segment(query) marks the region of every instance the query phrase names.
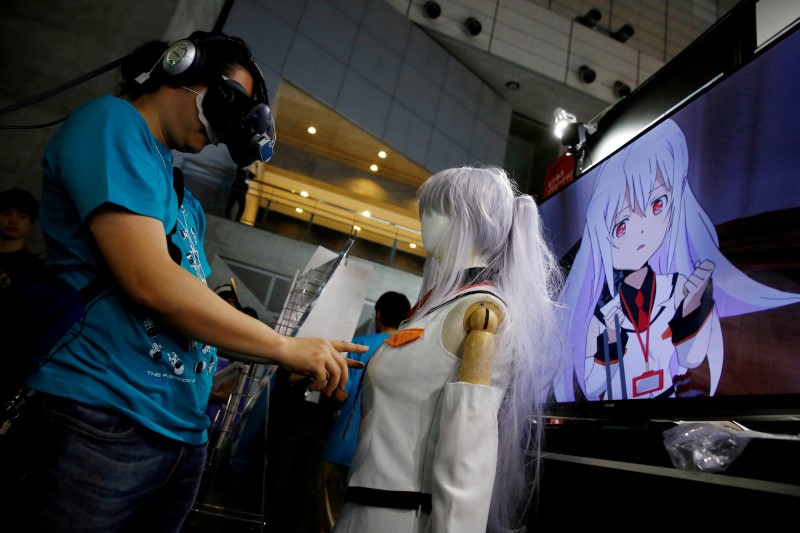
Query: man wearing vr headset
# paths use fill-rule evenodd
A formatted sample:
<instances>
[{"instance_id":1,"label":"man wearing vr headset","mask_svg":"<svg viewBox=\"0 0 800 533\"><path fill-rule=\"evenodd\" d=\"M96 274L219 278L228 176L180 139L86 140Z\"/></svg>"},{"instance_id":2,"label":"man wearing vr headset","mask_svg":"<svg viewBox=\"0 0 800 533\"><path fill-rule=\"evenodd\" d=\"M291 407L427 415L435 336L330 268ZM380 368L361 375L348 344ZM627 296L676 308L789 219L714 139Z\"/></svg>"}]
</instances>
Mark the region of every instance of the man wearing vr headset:
<instances>
[{"instance_id":1,"label":"man wearing vr headset","mask_svg":"<svg viewBox=\"0 0 800 533\"><path fill-rule=\"evenodd\" d=\"M329 395L346 384L349 366L364 366L343 356L342 352L363 352L368 348L343 341L282 336L261 322L232 307L205 285L210 269L202 246L205 224L201 206L173 175L172 150L195 154L211 143L225 143L238 166L270 159L275 136L263 78L245 41L225 35L198 32L172 44L155 41L146 44L124 59L119 96L99 97L78 108L54 135L44 152L40 223L46 240L49 264L59 269L61 276L78 289L99 278L108 286L86 305L86 311L26 382L44 402L45 413L36 442L34 466L22 484L18 511L27 531L178 531L195 502L205 465L208 419L205 412L216 364L216 345L255 361L277 363L293 372L314 377L312 388Z\"/></svg>"}]
</instances>

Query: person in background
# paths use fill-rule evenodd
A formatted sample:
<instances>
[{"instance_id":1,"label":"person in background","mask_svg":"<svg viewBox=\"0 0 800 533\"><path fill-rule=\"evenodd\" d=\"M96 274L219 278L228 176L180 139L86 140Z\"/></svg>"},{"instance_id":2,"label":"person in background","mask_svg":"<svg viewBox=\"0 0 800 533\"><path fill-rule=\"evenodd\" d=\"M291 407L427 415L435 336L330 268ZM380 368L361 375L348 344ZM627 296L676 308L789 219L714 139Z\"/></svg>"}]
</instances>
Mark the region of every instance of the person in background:
<instances>
[{"instance_id":1,"label":"person in background","mask_svg":"<svg viewBox=\"0 0 800 533\"><path fill-rule=\"evenodd\" d=\"M47 246L47 263L61 269L60 277L78 289L100 275L109 276L109 288L87 304L82 316L26 380L45 406L41 422L29 438L37 459L5 517L8 524L24 524L29 531L147 531L178 532L193 507L206 465L209 422L205 412L211 388L217 346L251 359L279 364L298 374L314 377L309 387L329 395L346 384L349 362L341 353L367 350L347 341L286 337L228 304L205 284L211 271L203 247L205 219L200 203L173 179L173 151L196 154L209 144L223 142L239 165L271 158L274 135L264 79L246 42L220 33L197 32L174 43L149 41L122 60L119 95L95 98L76 109L55 133L44 151L40 222ZM252 123L253 128L241 129L243 121Z\"/></svg>"},{"instance_id":2,"label":"person in background","mask_svg":"<svg viewBox=\"0 0 800 533\"><path fill-rule=\"evenodd\" d=\"M237 169L234 181L231 186L228 200L225 211L225 218L231 219L234 207L236 207L236 212L233 218L237 222L241 221L244 211L246 203L246 196L249 189L249 185L251 181L255 176L250 167L237 167Z\"/></svg>"},{"instance_id":3,"label":"person in background","mask_svg":"<svg viewBox=\"0 0 800 533\"><path fill-rule=\"evenodd\" d=\"M27 191L19 189L8 189L0 193L0 290L10 285L18 275L40 268L43 261L26 247L26 238L37 219L39 211L39 204L35 197Z\"/></svg>"},{"instance_id":4,"label":"person in background","mask_svg":"<svg viewBox=\"0 0 800 533\"><path fill-rule=\"evenodd\" d=\"M209 398L209 403L206 409L206 413L211 421L211 430L214 431L220 426L224 408L231 393L235 392L239 380L238 373L231 372L227 372L223 379L219 379L219 373L232 364L232 360L218 355L216 361L215 377ZM234 283L217 286L214 290L220 297L233 307L238 310L242 311L243 309L233 284Z\"/></svg>"},{"instance_id":5,"label":"person in background","mask_svg":"<svg viewBox=\"0 0 800 533\"><path fill-rule=\"evenodd\" d=\"M320 473L322 469L324 446L334 421L337 404L329 398L319 398L309 392L310 381L306 377L278 367L269 385L269 415L266 421L266 463L264 500L266 531L278 533L319 533L318 498L320 490Z\"/></svg>"},{"instance_id":6,"label":"person in background","mask_svg":"<svg viewBox=\"0 0 800 533\"><path fill-rule=\"evenodd\" d=\"M240 302L237 294L235 290L231 284L225 284L219 286L214 290L220 297L231 305L238 310L242 310L242 306Z\"/></svg>"},{"instance_id":7,"label":"person in background","mask_svg":"<svg viewBox=\"0 0 800 533\"><path fill-rule=\"evenodd\" d=\"M352 459L356 446L361 416L359 396L356 392L362 374L362 370L352 369L345 391L348 395L338 414L327 440L324 454L322 495L320 501L323 507L321 527L323 531L330 531L341 509L345 487ZM407 297L401 293L390 291L381 294L375 305L374 321L376 333L353 337L352 342L370 347L368 351L361 354L352 353L347 355L366 364L377 349L384 341L397 331L400 324L408 315L411 305Z\"/></svg>"},{"instance_id":8,"label":"person in background","mask_svg":"<svg viewBox=\"0 0 800 533\"><path fill-rule=\"evenodd\" d=\"M3 369L0 373L0 401L2 414L6 415L10 400L20 389L28 364L23 354L37 334L17 330L21 326L30 332L29 323L21 323L15 319L25 315L23 307L27 304L38 305L37 299L28 295L22 296L25 278L35 278L37 274L42 272L43 262L39 256L32 253L26 245L26 238L37 219L39 211L39 203L31 193L20 189L13 188L0 192L0 335L3 339ZM10 446L17 441L4 436L0 440L0 451L4 456L15 455L10 462L15 473L5 472L7 482L0 489L0 514L6 489L12 487L11 478L16 479L24 472L27 461L23 461L13 450L20 450L23 455L26 449L24 444L18 448ZM17 428L26 422L18 420Z\"/></svg>"},{"instance_id":9,"label":"person in background","mask_svg":"<svg viewBox=\"0 0 800 533\"><path fill-rule=\"evenodd\" d=\"M370 359L356 394L361 395L362 417L343 507L334 525L334 533L354 533L380 531L477 533L524 530L526 514L537 481L543 423L542 410L562 367L555 299L560 289L562 275L557 261L545 240L537 206L530 195L520 194L504 169L492 166L464 167L442 170L425 181L418 192L422 239L427 254L418 301L398 331L382 344Z\"/></svg>"}]
</instances>

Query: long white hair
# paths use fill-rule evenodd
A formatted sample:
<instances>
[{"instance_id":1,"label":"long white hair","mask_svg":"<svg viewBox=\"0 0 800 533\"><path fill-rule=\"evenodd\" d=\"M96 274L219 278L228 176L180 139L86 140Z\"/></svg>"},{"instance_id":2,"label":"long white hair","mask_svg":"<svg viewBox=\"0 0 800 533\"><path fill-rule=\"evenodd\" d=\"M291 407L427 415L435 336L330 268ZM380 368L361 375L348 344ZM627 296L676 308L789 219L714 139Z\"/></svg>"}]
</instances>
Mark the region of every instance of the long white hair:
<instances>
[{"instance_id":1,"label":"long white hair","mask_svg":"<svg viewBox=\"0 0 800 533\"><path fill-rule=\"evenodd\" d=\"M505 391L499 415L499 445L497 469L488 526L488 531L516 531L524 529L523 518L537 482L542 431L541 412L552 380L560 370L558 340L559 330L555 316L555 299L560 289L561 273L556 259L544 237L538 209L532 197L517 194L516 185L501 167L484 166L453 168L441 171L429 178L418 190L420 216L431 212L446 216L451 222L441 240L435 257L430 253L425 265L418 313L422 314L445 301L458 289L470 281L466 269L470 258L478 253L487 263L480 278L491 280L508 311L496 335L494 385Z\"/></svg>"}]
</instances>

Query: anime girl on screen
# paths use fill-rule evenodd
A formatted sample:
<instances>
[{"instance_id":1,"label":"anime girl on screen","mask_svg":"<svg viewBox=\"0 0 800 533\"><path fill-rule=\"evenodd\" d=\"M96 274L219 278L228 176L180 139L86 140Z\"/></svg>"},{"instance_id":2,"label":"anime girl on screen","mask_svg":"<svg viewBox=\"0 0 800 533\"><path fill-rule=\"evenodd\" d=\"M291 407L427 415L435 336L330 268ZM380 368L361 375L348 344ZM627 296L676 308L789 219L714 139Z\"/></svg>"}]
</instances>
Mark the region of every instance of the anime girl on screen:
<instances>
[{"instance_id":1,"label":"anime girl on screen","mask_svg":"<svg viewBox=\"0 0 800 533\"><path fill-rule=\"evenodd\" d=\"M770 309L800 301L800 295L775 290L751 279L721 254L715 227L694 196L688 181L688 151L685 136L675 120L666 120L599 166L589 202L582 239L560 298L572 370L565 371L562 383L556 384L556 398L561 401L575 401L576 383L587 400L611 400L714 395L724 367L724 350L719 318ZM704 364L703 372L692 371ZM696 375L708 376L702 380L695 379Z\"/></svg>"}]
</instances>

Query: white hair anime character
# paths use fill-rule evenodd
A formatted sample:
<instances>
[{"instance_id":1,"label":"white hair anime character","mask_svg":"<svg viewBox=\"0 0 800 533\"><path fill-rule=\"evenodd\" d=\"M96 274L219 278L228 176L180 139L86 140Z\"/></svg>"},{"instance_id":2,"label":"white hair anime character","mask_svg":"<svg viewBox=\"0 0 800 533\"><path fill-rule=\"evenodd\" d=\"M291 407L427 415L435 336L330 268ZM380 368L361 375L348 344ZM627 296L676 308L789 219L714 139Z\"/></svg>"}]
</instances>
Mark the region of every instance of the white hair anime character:
<instances>
[{"instance_id":1,"label":"white hair anime character","mask_svg":"<svg viewBox=\"0 0 800 533\"><path fill-rule=\"evenodd\" d=\"M600 166L588 206L582 239L559 300L564 306L564 326L575 372L566 370L556 391L558 400L575 400L574 379L586 399L616 400L715 393L722 374L724 351L719 319L800 302L800 296L770 288L753 280L734 266L720 252L715 227L697 201L688 182L688 151L684 133L671 118L658 125ZM689 377L688 371L707 361L710 382L701 386Z\"/></svg>"},{"instance_id":2,"label":"white hair anime character","mask_svg":"<svg viewBox=\"0 0 800 533\"><path fill-rule=\"evenodd\" d=\"M554 306L561 282L559 265L543 237L537 205L529 195L518 195L514 184L502 168L488 166L452 168L431 176L418 191L423 240L427 253L419 301L396 335L378 350L368 364L362 390L362 424L345 497L346 503L335 527L335 532L380 531L449 531L472 532L525 530L524 517L535 486L542 423L535 423L553 380L560 370L558 346L552 347L559 335Z\"/></svg>"}]
</instances>

